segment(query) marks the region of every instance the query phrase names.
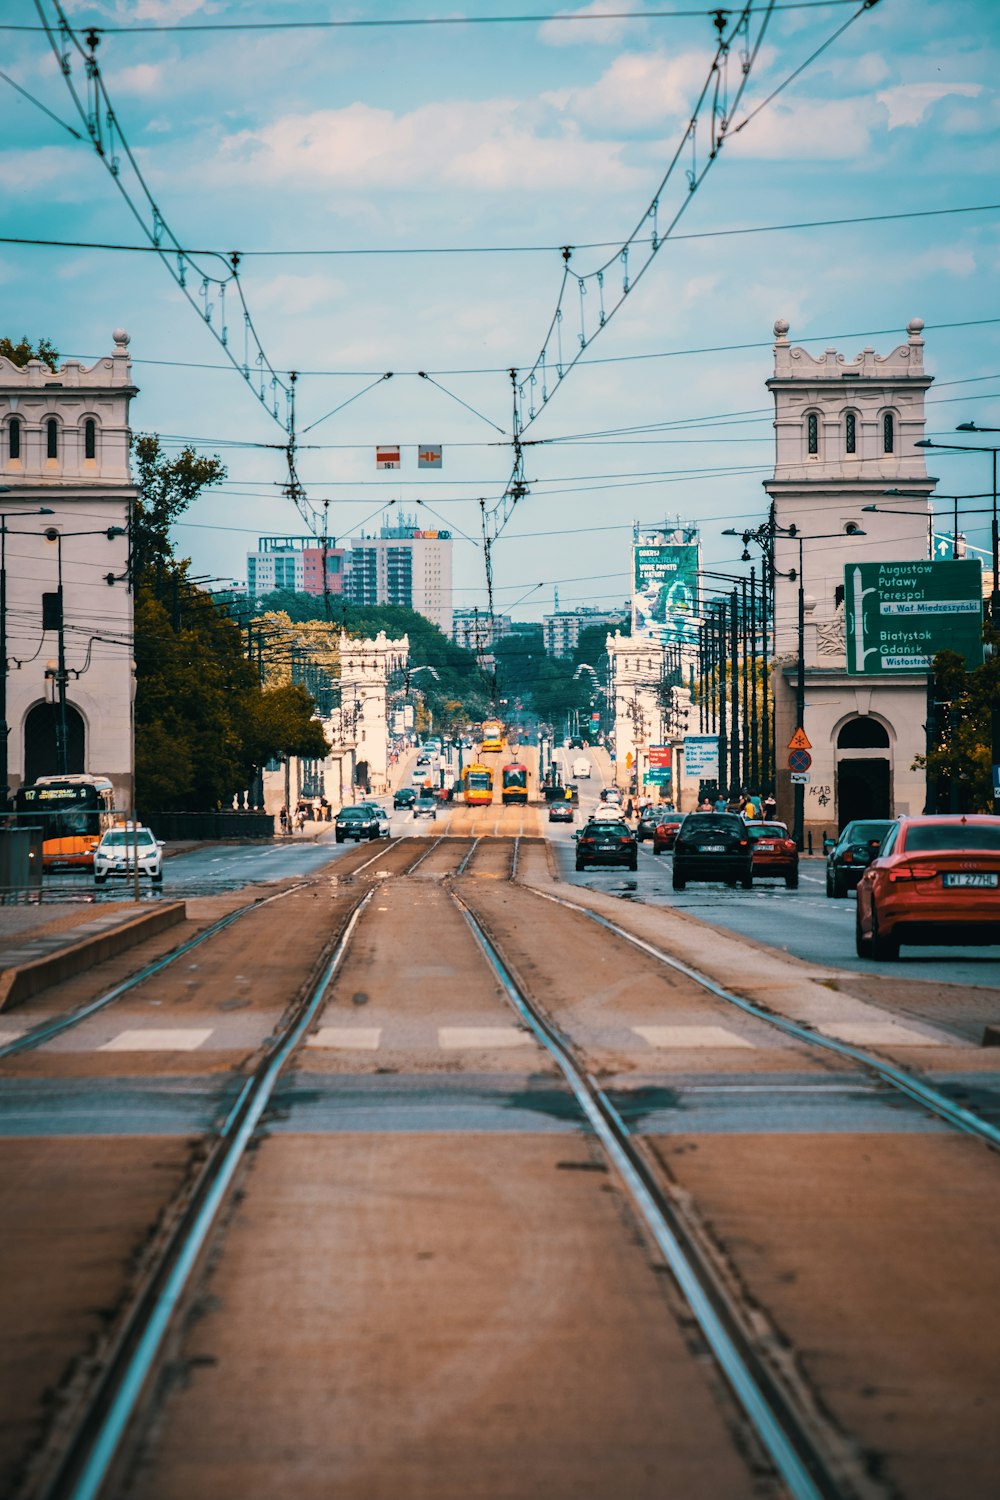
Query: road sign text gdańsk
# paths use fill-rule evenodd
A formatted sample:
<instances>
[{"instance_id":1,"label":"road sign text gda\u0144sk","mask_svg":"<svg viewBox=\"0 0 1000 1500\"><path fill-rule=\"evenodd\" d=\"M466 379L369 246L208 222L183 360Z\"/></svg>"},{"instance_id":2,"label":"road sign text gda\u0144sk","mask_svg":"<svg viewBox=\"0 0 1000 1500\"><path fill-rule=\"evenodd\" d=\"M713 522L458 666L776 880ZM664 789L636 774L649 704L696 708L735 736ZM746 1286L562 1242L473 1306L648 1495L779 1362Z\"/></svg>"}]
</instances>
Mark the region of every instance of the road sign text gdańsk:
<instances>
[{"instance_id":1,"label":"road sign text gda\u0144sk","mask_svg":"<svg viewBox=\"0 0 1000 1500\"><path fill-rule=\"evenodd\" d=\"M849 675L874 676L904 672L926 674L936 653L947 648L963 655L969 670L983 663L982 627L983 609L981 565L978 560L924 561L848 564L845 568L845 611L847 670Z\"/></svg>"}]
</instances>

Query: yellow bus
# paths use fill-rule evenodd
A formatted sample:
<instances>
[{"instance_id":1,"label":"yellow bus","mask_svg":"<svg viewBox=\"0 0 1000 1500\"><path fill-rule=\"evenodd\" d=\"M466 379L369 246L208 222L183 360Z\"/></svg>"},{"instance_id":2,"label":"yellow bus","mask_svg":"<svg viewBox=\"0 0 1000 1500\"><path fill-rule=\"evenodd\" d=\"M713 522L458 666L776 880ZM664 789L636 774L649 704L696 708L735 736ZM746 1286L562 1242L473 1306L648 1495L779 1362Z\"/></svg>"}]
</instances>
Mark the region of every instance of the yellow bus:
<instances>
[{"instance_id":1,"label":"yellow bus","mask_svg":"<svg viewBox=\"0 0 1000 1500\"><path fill-rule=\"evenodd\" d=\"M503 749L504 737L504 728L501 721L494 719L483 720L481 735L481 753L501 753Z\"/></svg>"},{"instance_id":2,"label":"yellow bus","mask_svg":"<svg viewBox=\"0 0 1000 1500\"><path fill-rule=\"evenodd\" d=\"M87 773L40 777L33 784L20 786L14 794L14 808L18 825L41 826L43 830L43 871L62 867L92 870L95 848L103 833L115 824L114 789L109 778Z\"/></svg>"}]
</instances>

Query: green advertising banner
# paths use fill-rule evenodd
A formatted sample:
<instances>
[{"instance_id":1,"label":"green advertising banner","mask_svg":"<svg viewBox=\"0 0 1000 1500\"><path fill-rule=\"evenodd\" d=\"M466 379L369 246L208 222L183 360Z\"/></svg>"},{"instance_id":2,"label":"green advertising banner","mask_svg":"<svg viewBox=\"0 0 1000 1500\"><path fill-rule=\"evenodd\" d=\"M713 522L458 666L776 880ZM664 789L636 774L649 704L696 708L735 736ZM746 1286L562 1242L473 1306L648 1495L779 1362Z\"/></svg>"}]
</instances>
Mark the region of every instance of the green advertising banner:
<instances>
[{"instance_id":1,"label":"green advertising banner","mask_svg":"<svg viewBox=\"0 0 1000 1500\"><path fill-rule=\"evenodd\" d=\"M670 544L635 544L634 549L633 616L633 634L651 636L661 643L692 641L697 640L697 617L699 550L697 542Z\"/></svg>"},{"instance_id":2,"label":"green advertising banner","mask_svg":"<svg viewBox=\"0 0 1000 1500\"><path fill-rule=\"evenodd\" d=\"M947 648L964 656L969 670L983 663L982 623L983 619L982 572L979 560L850 564L845 567L845 607L847 670L850 675L871 676L903 672L926 673L936 653Z\"/></svg>"}]
</instances>

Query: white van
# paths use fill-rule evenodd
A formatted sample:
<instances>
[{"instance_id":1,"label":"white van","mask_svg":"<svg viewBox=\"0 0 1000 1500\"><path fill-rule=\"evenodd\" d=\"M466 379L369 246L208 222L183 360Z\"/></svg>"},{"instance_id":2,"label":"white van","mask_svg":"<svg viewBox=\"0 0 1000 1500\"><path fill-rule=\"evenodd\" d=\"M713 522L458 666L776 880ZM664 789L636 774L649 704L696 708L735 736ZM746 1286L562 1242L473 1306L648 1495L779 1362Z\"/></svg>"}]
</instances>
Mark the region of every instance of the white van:
<instances>
[{"instance_id":1,"label":"white van","mask_svg":"<svg viewBox=\"0 0 1000 1500\"><path fill-rule=\"evenodd\" d=\"M591 766L589 761L584 757L577 757L572 764L572 774L575 779L589 779L591 775Z\"/></svg>"}]
</instances>

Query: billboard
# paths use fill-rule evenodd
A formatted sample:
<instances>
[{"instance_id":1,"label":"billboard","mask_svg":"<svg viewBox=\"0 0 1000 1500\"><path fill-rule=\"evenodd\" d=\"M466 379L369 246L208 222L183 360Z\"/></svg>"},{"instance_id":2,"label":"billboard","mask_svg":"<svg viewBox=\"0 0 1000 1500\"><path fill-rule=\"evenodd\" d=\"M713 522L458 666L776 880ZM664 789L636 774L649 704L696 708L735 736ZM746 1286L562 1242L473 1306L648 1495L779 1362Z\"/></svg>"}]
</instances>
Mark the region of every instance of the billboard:
<instances>
[{"instance_id":1,"label":"billboard","mask_svg":"<svg viewBox=\"0 0 1000 1500\"><path fill-rule=\"evenodd\" d=\"M850 675L874 676L901 672L926 673L936 653L947 648L964 656L969 670L983 663L982 621L983 611L981 565L978 560L957 561L912 561L893 563L848 564L845 569L845 605L847 670Z\"/></svg>"},{"instance_id":2,"label":"billboard","mask_svg":"<svg viewBox=\"0 0 1000 1500\"><path fill-rule=\"evenodd\" d=\"M698 625L697 616L699 553L698 543L638 543L634 544L632 635L652 637L661 644L696 641Z\"/></svg>"},{"instance_id":3,"label":"billboard","mask_svg":"<svg viewBox=\"0 0 1000 1500\"><path fill-rule=\"evenodd\" d=\"M687 777L709 780L717 780L719 773L719 741L717 735L687 735L684 739L684 770Z\"/></svg>"}]
</instances>

